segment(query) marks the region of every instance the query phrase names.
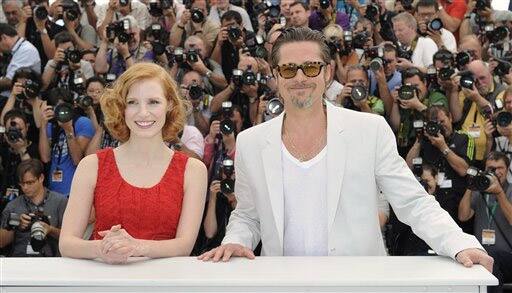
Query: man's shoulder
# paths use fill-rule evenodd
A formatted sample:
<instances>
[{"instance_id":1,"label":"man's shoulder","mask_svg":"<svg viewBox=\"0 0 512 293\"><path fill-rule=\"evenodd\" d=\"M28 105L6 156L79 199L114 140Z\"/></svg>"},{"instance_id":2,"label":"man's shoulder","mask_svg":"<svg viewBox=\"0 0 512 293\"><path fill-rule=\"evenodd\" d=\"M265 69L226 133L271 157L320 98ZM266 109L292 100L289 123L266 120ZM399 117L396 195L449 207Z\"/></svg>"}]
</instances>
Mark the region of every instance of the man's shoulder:
<instances>
[{"instance_id":1,"label":"man's shoulder","mask_svg":"<svg viewBox=\"0 0 512 293\"><path fill-rule=\"evenodd\" d=\"M278 116L266 122L256 125L244 130L238 134L237 138L237 142L241 145L253 145L255 146L264 141L272 127L276 127Z\"/></svg>"}]
</instances>

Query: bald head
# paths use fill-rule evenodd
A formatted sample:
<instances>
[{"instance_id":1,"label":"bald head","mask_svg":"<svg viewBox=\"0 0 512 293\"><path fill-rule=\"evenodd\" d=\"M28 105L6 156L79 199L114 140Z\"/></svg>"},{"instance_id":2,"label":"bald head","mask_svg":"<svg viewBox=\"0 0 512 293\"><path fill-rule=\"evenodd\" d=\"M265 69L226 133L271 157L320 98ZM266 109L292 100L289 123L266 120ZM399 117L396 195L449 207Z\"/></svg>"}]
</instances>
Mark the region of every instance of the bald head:
<instances>
[{"instance_id":1,"label":"bald head","mask_svg":"<svg viewBox=\"0 0 512 293\"><path fill-rule=\"evenodd\" d=\"M475 85L481 95L484 96L488 94L492 86L492 75L487 65L483 61L479 60L476 60L469 63L467 67L469 71L473 74L475 81Z\"/></svg>"},{"instance_id":2,"label":"bald head","mask_svg":"<svg viewBox=\"0 0 512 293\"><path fill-rule=\"evenodd\" d=\"M459 52L463 51L467 51L470 53L472 60L482 60L482 47L480 42L476 36L474 35L468 35L461 39L459 45Z\"/></svg>"}]
</instances>

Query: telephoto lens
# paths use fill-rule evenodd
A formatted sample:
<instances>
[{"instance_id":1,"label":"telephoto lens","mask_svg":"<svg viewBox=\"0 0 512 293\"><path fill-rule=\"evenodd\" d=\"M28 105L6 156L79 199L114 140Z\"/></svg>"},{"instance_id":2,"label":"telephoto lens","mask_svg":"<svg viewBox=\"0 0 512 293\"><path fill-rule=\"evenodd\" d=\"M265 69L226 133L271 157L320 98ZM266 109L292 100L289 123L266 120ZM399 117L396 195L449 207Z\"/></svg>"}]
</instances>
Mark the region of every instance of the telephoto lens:
<instances>
[{"instance_id":1,"label":"telephoto lens","mask_svg":"<svg viewBox=\"0 0 512 293\"><path fill-rule=\"evenodd\" d=\"M441 19L439 18L434 18L427 25L429 30L434 31L439 31L443 28L443 24Z\"/></svg>"},{"instance_id":2,"label":"telephoto lens","mask_svg":"<svg viewBox=\"0 0 512 293\"><path fill-rule=\"evenodd\" d=\"M368 93L366 88L365 86L360 84L357 84L353 86L351 92L351 98L355 101L361 101L367 98Z\"/></svg>"},{"instance_id":3,"label":"telephoto lens","mask_svg":"<svg viewBox=\"0 0 512 293\"><path fill-rule=\"evenodd\" d=\"M436 121L428 121L425 126L425 131L428 135L432 136L436 136L440 133L442 128L440 124Z\"/></svg>"},{"instance_id":4,"label":"telephoto lens","mask_svg":"<svg viewBox=\"0 0 512 293\"><path fill-rule=\"evenodd\" d=\"M497 125L501 127L506 127L510 125L512 121L512 113L505 111L498 113L496 120Z\"/></svg>"},{"instance_id":5,"label":"telephoto lens","mask_svg":"<svg viewBox=\"0 0 512 293\"><path fill-rule=\"evenodd\" d=\"M459 74L461 75L460 79L460 86L467 89L473 89L474 83L474 79L472 73L468 71L464 72Z\"/></svg>"}]
</instances>

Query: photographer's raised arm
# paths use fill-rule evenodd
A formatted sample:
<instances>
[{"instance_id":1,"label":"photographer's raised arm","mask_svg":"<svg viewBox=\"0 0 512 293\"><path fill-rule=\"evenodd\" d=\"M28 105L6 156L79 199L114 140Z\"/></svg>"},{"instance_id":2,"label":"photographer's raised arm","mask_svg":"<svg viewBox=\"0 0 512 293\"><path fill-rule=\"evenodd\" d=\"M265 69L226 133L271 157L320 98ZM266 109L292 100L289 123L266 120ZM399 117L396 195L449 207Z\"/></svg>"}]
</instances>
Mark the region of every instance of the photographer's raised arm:
<instances>
[{"instance_id":1,"label":"photographer's raised arm","mask_svg":"<svg viewBox=\"0 0 512 293\"><path fill-rule=\"evenodd\" d=\"M475 212L474 211L471 207L472 194L471 190L467 189L464 194L464 195L459 204L458 209L458 217L459 221L464 222L465 222L472 218Z\"/></svg>"},{"instance_id":2,"label":"photographer's raised arm","mask_svg":"<svg viewBox=\"0 0 512 293\"><path fill-rule=\"evenodd\" d=\"M94 66L94 70L99 74L104 74L108 72L109 70L109 66L107 58L108 42L108 41L105 36L101 34L99 35L102 35L102 39L97 53L95 62Z\"/></svg>"},{"instance_id":3,"label":"photographer's raised arm","mask_svg":"<svg viewBox=\"0 0 512 293\"><path fill-rule=\"evenodd\" d=\"M210 106L212 114L213 113L215 113L221 110L222 104L225 101L229 100L230 96L234 93L235 89L233 83L229 83L231 84L222 91L216 95L214 97L211 102L211 106Z\"/></svg>"}]
</instances>

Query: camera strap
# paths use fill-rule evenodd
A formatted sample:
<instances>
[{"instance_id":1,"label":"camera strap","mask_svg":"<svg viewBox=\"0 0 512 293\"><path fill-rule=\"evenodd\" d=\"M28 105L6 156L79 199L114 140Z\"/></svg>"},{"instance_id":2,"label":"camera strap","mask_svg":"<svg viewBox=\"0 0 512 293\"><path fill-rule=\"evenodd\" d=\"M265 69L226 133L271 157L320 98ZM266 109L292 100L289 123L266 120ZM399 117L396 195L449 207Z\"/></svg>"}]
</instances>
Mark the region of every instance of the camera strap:
<instances>
[{"instance_id":1,"label":"camera strap","mask_svg":"<svg viewBox=\"0 0 512 293\"><path fill-rule=\"evenodd\" d=\"M494 208L493 206L494 212L488 204L488 203L487 199L482 196L481 197L484 202L484 203L487 209L487 215L490 216L491 219L489 221L490 224L493 220L495 224L498 229L499 233L500 232L508 246L512 249L512 245L510 241L507 237L503 230L499 224L496 220L494 216L495 211L498 204L496 202ZM486 197L488 197L489 196L486 192Z\"/></svg>"},{"instance_id":2,"label":"camera strap","mask_svg":"<svg viewBox=\"0 0 512 293\"><path fill-rule=\"evenodd\" d=\"M12 50L11 55L12 56L14 56L16 53L20 48L26 40L24 39L26 38L20 37L15 45ZM18 43L19 41L19 45ZM17 48L14 48L15 47Z\"/></svg>"}]
</instances>

